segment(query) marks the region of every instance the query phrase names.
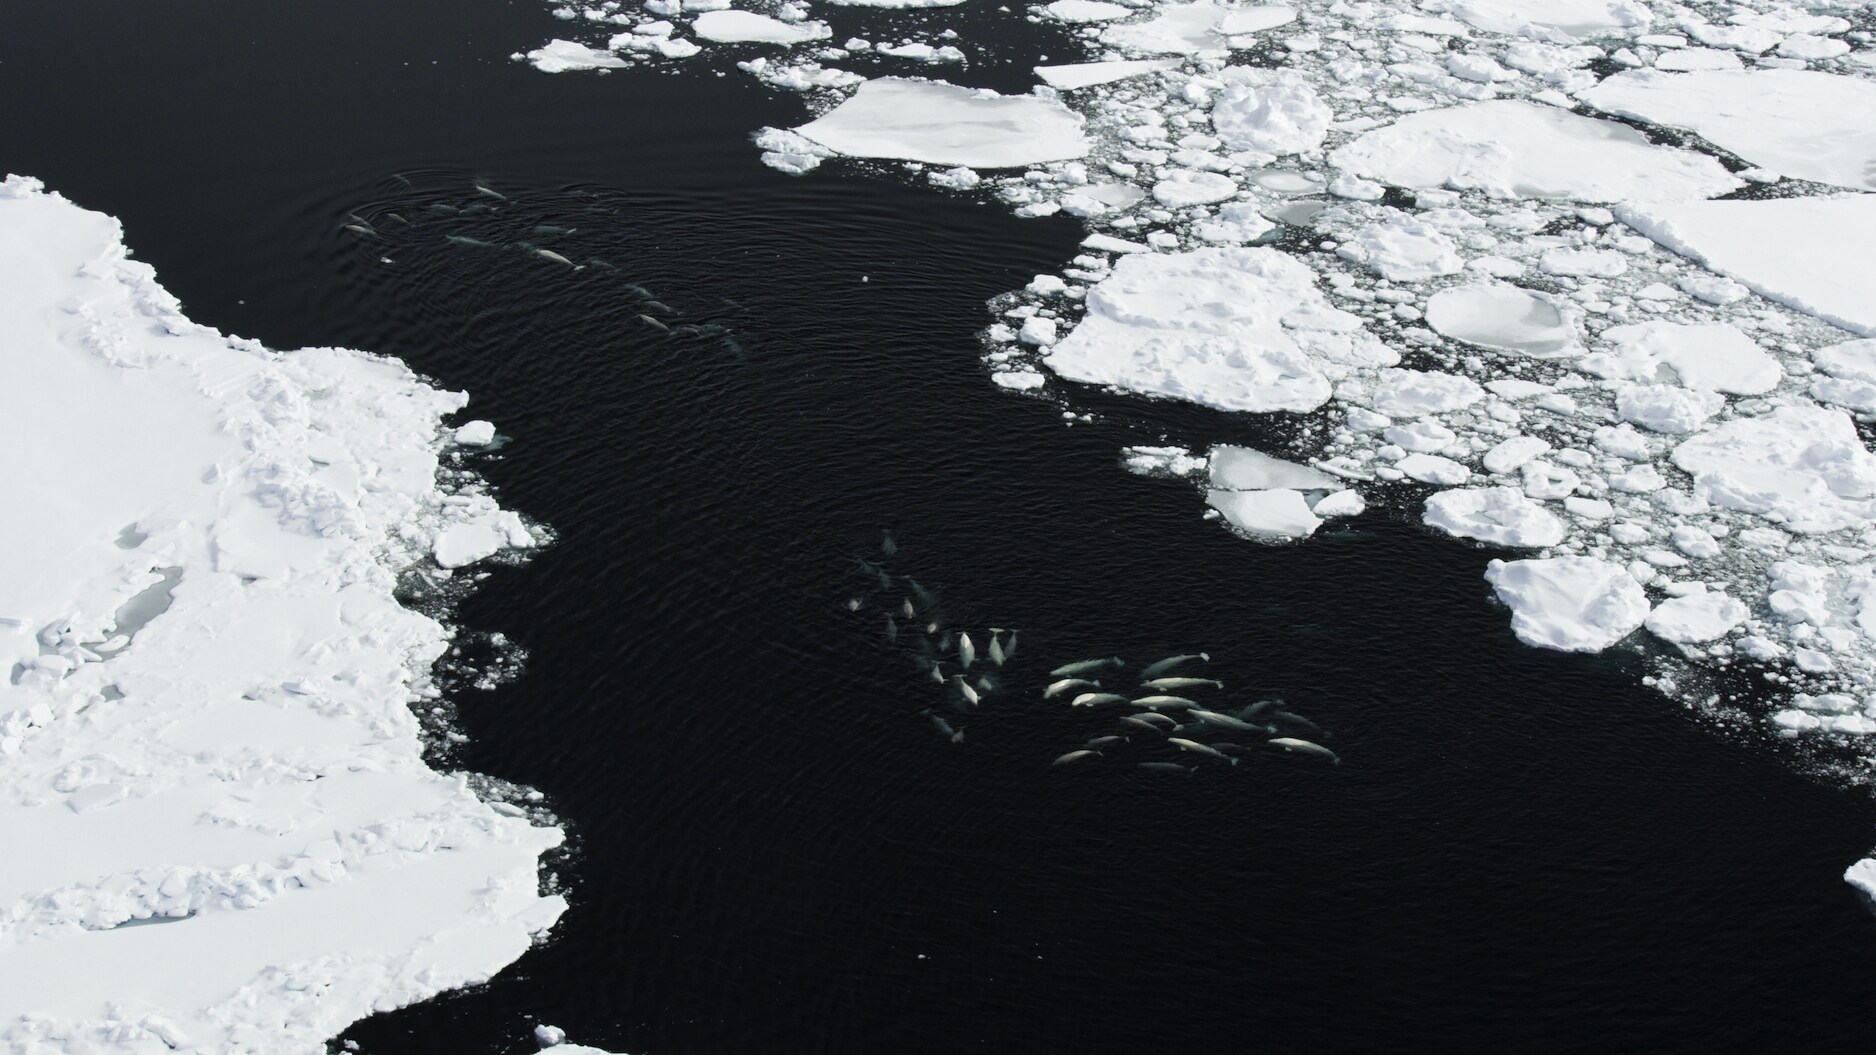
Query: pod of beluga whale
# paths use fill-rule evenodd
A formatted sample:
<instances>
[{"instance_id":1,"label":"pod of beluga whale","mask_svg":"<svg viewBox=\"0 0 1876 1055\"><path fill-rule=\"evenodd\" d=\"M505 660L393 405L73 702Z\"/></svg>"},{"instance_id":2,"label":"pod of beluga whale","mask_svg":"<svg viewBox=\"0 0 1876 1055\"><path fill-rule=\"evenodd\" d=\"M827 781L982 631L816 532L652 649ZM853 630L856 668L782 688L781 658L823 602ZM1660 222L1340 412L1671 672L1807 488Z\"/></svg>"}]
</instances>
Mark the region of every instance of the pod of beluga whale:
<instances>
[{"instance_id":1,"label":"pod of beluga whale","mask_svg":"<svg viewBox=\"0 0 1876 1055\"><path fill-rule=\"evenodd\" d=\"M1340 764L1340 755L1318 742L1330 733L1274 696L1233 700L1225 678L1199 676L1213 660L1211 652L1178 653L1146 663L1127 676L1128 661L1116 655L1072 659L1037 675L1015 661L1016 629L951 625L937 592L892 568L902 548L890 532L883 532L876 552L854 555L852 565L863 584L847 595L844 606L849 613L872 612L884 621L884 642L906 653L913 662L912 686L922 682L938 699L919 710L942 741L966 743L964 724L939 712L946 709L967 719L1029 700L1046 701L1051 712L1101 724L1094 728L1081 727L1074 740L1064 743L1050 765L1082 770L1124 768L1146 773L1226 772L1259 757L1292 756ZM1120 684L1104 689L1103 679L1138 683L1131 693Z\"/></svg>"}]
</instances>

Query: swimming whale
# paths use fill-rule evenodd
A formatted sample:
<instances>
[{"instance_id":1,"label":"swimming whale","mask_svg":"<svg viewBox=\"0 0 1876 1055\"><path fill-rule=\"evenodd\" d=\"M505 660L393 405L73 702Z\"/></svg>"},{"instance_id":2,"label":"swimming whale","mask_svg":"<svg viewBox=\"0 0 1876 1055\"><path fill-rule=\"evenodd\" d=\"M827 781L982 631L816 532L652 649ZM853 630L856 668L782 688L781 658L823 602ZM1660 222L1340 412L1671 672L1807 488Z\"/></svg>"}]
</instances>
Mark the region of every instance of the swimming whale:
<instances>
[{"instance_id":1,"label":"swimming whale","mask_svg":"<svg viewBox=\"0 0 1876 1055\"><path fill-rule=\"evenodd\" d=\"M959 634L958 654L963 667L967 669L974 664L976 656L976 650L966 631Z\"/></svg>"},{"instance_id":2,"label":"swimming whale","mask_svg":"<svg viewBox=\"0 0 1876 1055\"><path fill-rule=\"evenodd\" d=\"M1219 751L1207 745L1187 739L1176 737L1169 737L1168 742L1173 744L1181 750L1227 761L1232 765L1236 765L1238 760Z\"/></svg>"},{"instance_id":3,"label":"swimming whale","mask_svg":"<svg viewBox=\"0 0 1876 1055\"><path fill-rule=\"evenodd\" d=\"M1262 726L1256 726L1232 716L1198 708L1194 708L1191 712L1192 716L1210 724L1241 731L1269 732L1269 728Z\"/></svg>"},{"instance_id":4,"label":"swimming whale","mask_svg":"<svg viewBox=\"0 0 1876 1055\"><path fill-rule=\"evenodd\" d=\"M1002 666L1007 658L994 629L991 633L988 655L993 665Z\"/></svg>"},{"instance_id":5,"label":"swimming whale","mask_svg":"<svg viewBox=\"0 0 1876 1055\"><path fill-rule=\"evenodd\" d=\"M1071 690L1081 688L1100 688L1100 682L1077 678L1064 678L1050 684L1043 693L1043 699L1049 699Z\"/></svg>"},{"instance_id":6,"label":"swimming whale","mask_svg":"<svg viewBox=\"0 0 1876 1055\"><path fill-rule=\"evenodd\" d=\"M955 685L960 695L973 706L977 705L980 699L979 695L971 685L964 680L962 675L953 675L951 680Z\"/></svg>"},{"instance_id":7,"label":"swimming whale","mask_svg":"<svg viewBox=\"0 0 1876 1055\"><path fill-rule=\"evenodd\" d=\"M1051 676L1056 677L1072 676L1095 671L1108 666L1118 667L1124 665L1124 661L1117 657L1086 660L1069 663L1056 668L1050 672Z\"/></svg>"},{"instance_id":8,"label":"swimming whale","mask_svg":"<svg viewBox=\"0 0 1876 1055\"><path fill-rule=\"evenodd\" d=\"M1137 698L1132 701L1135 705L1157 709L1161 707L1192 709L1198 707L1197 702L1184 697L1169 695L1151 695L1144 697Z\"/></svg>"},{"instance_id":9,"label":"swimming whale","mask_svg":"<svg viewBox=\"0 0 1876 1055\"><path fill-rule=\"evenodd\" d=\"M578 267L570 259L561 254L549 249L535 249L533 255L571 267Z\"/></svg>"},{"instance_id":10,"label":"swimming whale","mask_svg":"<svg viewBox=\"0 0 1876 1055\"><path fill-rule=\"evenodd\" d=\"M903 600L902 607L902 612L905 618L910 619L915 618L916 614L915 610L909 598Z\"/></svg>"},{"instance_id":11,"label":"swimming whale","mask_svg":"<svg viewBox=\"0 0 1876 1055\"><path fill-rule=\"evenodd\" d=\"M1164 677L1142 681L1142 688L1159 689L1180 689L1203 686L1208 686L1223 689L1222 682L1212 679L1205 679L1185 677Z\"/></svg>"},{"instance_id":12,"label":"swimming whale","mask_svg":"<svg viewBox=\"0 0 1876 1055\"><path fill-rule=\"evenodd\" d=\"M1061 765L1076 762L1086 758L1100 756L1101 752L1097 750L1079 749L1067 753L1055 759L1052 765Z\"/></svg>"},{"instance_id":13,"label":"swimming whale","mask_svg":"<svg viewBox=\"0 0 1876 1055\"><path fill-rule=\"evenodd\" d=\"M1140 676L1143 681L1159 676L1174 667L1182 663L1193 660L1209 660L1209 655L1204 653L1171 656L1150 664L1142 670Z\"/></svg>"},{"instance_id":14,"label":"swimming whale","mask_svg":"<svg viewBox=\"0 0 1876 1055\"><path fill-rule=\"evenodd\" d=\"M1168 762L1143 762L1137 764L1137 768L1148 771L1169 772L1177 771L1190 775L1196 772L1196 768Z\"/></svg>"},{"instance_id":15,"label":"swimming whale","mask_svg":"<svg viewBox=\"0 0 1876 1055\"><path fill-rule=\"evenodd\" d=\"M947 738L953 743L962 742L964 738L963 731L954 727L942 717L927 709L924 713L928 716L939 733Z\"/></svg>"},{"instance_id":16,"label":"swimming whale","mask_svg":"<svg viewBox=\"0 0 1876 1055\"><path fill-rule=\"evenodd\" d=\"M1313 742L1290 737L1276 737L1266 742L1280 747L1287 752L1299 753L1328 758L1333 763L1339 765L1340 759L1333 751Z\"/></svg>"},{"instance_id":17,"label":"swimming whale","mask_svg":"<svg viewBox=\"0 0 1876 1055\"><path fill-rule=\"evenodd\" d=\"M1105 746L1109 744L1126 740L1126 737L1118 735L1107 735L1090 739L1086 743L1087 746L1096 748Z\"/></svg>"},{"instance_id":18,"label":"swimming whale","mask_svg":"<svg viewBox=\"0 0 1876 1055\"><path fill-rule=\"evenodd\" d=\"M482 194L495 199L504 201L508 200L506 196L499 193L488 187L478 184L475 185L475 190Z\"/></svg>"},{"instance_id":19,"label":"swimming whale","mask_svg":"<svg viewBox=\"0 0 1876 1055\"><path fill-rule=\"evenodd\" d=\"M1119 721L1141 728L1158 732L1162 731L1160 727L1154 723L1146 720L1143 716L1128 715L1120 718Z\"/></svg>"},{"instance_id":20,"label":"swimming whale","mask_svg":"<svg viewBox=\"0 0 1876 1055\"><path fill-rule=\"evenodd\" d=\"M897 552L898 548L890 530L883 530L881 550L887 556L894 556ZM660 304L659 308L667 312L671 310ZM654 301L649 303L658 303Z\"/></svg>"},{"instance_id":21,"label":"swimming whale","mask_svg":"<svg viewBox=\"0 0 1876 1055\"><path fill-rule=\"evenodd\" d=\"M362 236L371 237L377 237L377 232L367 227L352 223L344 224L342 229L352 231Z\"/></svg>"},{"instance_id":22,"label":"swimming whale","mask_svg":"<svg viewBox=\"0 0 1876 1055\"><path fill-rule=\"evenodd\" d=\"M1145 712L1124 717L1122 720L1137 724L1144 723L1155 728L1171 729L1177 724L1171 717L1155 712Z\"/></svg>"},{"instance_id":23,"label":"swimming whale","mask_svg":"<svg viewBox=\"0 0 1876 1055\"><path fill-rule=\"evenodd\" d=\"M1274 718L1299 724L1313 731L1319 735L1330 735L1316 723L1300 715L1281 710L1271 712Z\"/></svg>"},{"instance_id":24,"label":"swimming whale","mask_svg":"<svg viewBox=\"0 0 1876 1055\"><path fill-rule=\"evenodd\" d=\"M1127 697L1112 693L1086 693L1076 696L1070 703L1075 707L1091 707L1103 705L1128 702Z\"/></svg>"},{"instance_id":25,"label":"swimming whale","mask_svg":"<svg viewBox=\"0 0 1876 1055\"><path fill-rule=\"evenodd\" d=\"M886 618L885 637L890 642L896 642L898 635L898 625L890 614Z\"/></svg>"},{"instance_id":26,"label":"swimming whale","mask_svg":"<svg viewBox=\"0 0 1876 1055\"><path fill-rule=\"evenodd\" d=\"M668 333L670 332L669 327L661 321L645 314L638 314L638 319L650 326L658 330ZM882 578L884 577L884 573L882 573Z\"/></svg>"}]
</instances>

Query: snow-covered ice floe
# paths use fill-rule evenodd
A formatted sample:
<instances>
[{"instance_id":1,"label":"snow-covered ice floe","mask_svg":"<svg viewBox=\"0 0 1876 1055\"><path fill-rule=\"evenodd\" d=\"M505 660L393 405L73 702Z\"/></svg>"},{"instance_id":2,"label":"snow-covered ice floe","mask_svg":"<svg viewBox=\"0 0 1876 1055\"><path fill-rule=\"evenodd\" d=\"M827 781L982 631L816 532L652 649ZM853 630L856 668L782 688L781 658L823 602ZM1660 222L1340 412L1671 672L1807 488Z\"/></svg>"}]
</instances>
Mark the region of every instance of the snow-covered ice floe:
<instances>
[{"instance_id":1,"label":"snow-covered ice floe","mask_svg":"<svg viewBox=\"0 0 1876 1055\"><path fill-rule=\"evenodd\" d=\"M1253 539L1300 538L1371 504L1479 544L1523 550L1490 573L1519 638L1537 646L1587 652L1623 644L1645 652L1649 684L1700 709L1850 751L1876 739L1876 497L1857 425L1876 421L1876 344L1876 273L1865 260L1876 222L1876 41L1846 5L1743 0L1718 8L1626 0L1296 0L1278 7L1202 0L1057 0L1007 10L1075 40L1034 69L1030 93L996 96L938 82L862 77L840 61L896 33L886 20L837 49L820 40L736 64L769 87L803 93L813 120L755 136L763 163L797 176L838 154L891 159L928 186L997 200L1023 218L1070 215L1088 228L1074 259L994 303L984 354L996 385L1073 407L1075 381L1241 413L1297 415L1276 460L1331 477L1343 488L1217 481L1218 450L1171 434L1122 455L1131 471L1186 480L1210 507L1204 514ZM629 39L608 49L632 62L687 61L700 16L679 0L562 8ZM1744 667L1790 704L1775 715L1726 673ZM760 10L791 26L807 19L808 5L784 0ZM1003 45L988 38L955 42L966 58ZM567 48L549 57L562 64L604 60Z\"/></svg>"},{"instance_id":2,"label":"snow-covered ice floe","mask_svg":"<svg viewBox=\"0 0 1876 1055\"><path fill-rule=\"evenodd\" d=\"M12 175L0 184L0 447L8 511L0 524L0 688L0 887L0 1051L315 1052L354 1019L486 979L521 955L566 907L540 890L539 856L562 840L559 829L530 824L525 807L479 799L465 776L429 769L414 704L430 696L428 668L445 651L449 630L394 599L400 571L466 561L493 549L533 545L528 529L484 494L438 490L439 454L452 437L441 423L466 397L432 388L397 361L335 348L278 353L189 321L147 265L128 259L117 223ZM452 548L462 531L479 533L467 550Z\"/></svg>"}]
</instances>

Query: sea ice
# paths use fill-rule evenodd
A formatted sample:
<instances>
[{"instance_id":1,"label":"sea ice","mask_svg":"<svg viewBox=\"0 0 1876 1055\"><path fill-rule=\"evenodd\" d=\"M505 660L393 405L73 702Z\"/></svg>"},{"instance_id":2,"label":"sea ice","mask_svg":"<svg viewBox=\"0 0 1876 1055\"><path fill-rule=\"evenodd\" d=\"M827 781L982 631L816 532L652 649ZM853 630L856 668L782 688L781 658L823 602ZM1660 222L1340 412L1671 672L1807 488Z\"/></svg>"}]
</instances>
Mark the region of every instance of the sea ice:
<instances>
[{"instance_id":1,"label":"sea ice","mask_svg":"<svg viewBox=\"0 0 1876 1055\"><path fill-rule=\"evenodd\" d=\"M1312 534L1323 522L1310 509L1302 494L1295 490L1283 489L1239 491L1214 489L1208 492L1207 504L1221 512L1227 521L1250 535L1274 538L1301 538Z\"/></svg>"},{"instance_id":2,"label":"sea ice","mask_svg":"<svg viewBox=\"0 0 1876 1055\"><path fill-rule=\"evenodd\" d=\"M1598 652L1614 644L1643 625L1651 607L1641 586L1621 567L1592 557L1563 556L1510 561L1492 560L1484 574L1499 598L1512 610L1512 631L1525 644L1564 651Z\"/></svg>"},{"instance_id":3,"label":"sea ice","mask_svg":"<svg viewBox=\"0 0 1876 1055\"><path fill-rule=\"evenodd\" d=\"M1034 71L1047 85L1062 90L1071 90L1110 83L1176 67L1176 60L1151 59L1147 60L1120 60L1034 67Z\"/></svg>"},{"instance_id":4,"label":"sea ice","mask_svg":"<svg viewBox=\"0 0 1876 1055\"><path fill-rule=\"evenodd\" d=\"M1618 218L1660 244L1735 279L1768 298L1844 327L1859 335L1876 335L1876 276L1867 265L1865 247L1876 244L1876 194L1857 194L1825 198L1815 197L1668 203L1640 203L1616 207Z\"/></svg>"},{"instance_id":5,"label":"sea ice","mask_svg":"<svg viewBox=\"0 0 1876 1055\"><path fill-rule=\"evenodd\" d=\"M1582 116L1563 109L1521 101L1498 100L1408 114L1331 152L1331 162L1342 170L1403 187L1476 190L1495 198L1536 198L1604 202L1704 198L1738 189L1744 184L1713 158L1691 151L1653 145L1640 132L1616 122Z\"/></svg>"},{"instance_id":6,"label":"sea ice","mask_svg":"<svg viewBox=\"0 0 1876 1055\"><path fill-rule=\"evenodd\" d=\"M1592 37L1645 27L1652 21L1647 7L1634 0L1461 0L1449 10L1454 16L1475 27L1492 32L1515 36L1527 28L1553 29L1575 37Z\"/></svg>"},{"instance_id":7,"label":"sea ice","mask_svg":"<svg viewBox=\"0 0 1876 1055\"><path fill-rule=\"evenodd\" d=\"M1084 23L1107 21L1126 18L1136 13L1133 8L1100 0L1054 0L1040 8L1050 16L1063 22Z\"/></svg>"},{"instance_id":8,"label":"sea ice","mask_svg":"<svg viewBox=\"0 0 1876 1055\"><path fill-rule=\"evenodd\" d=\"M397 578L448 531L502 520L486 494L438 490L438 453L451 436L442 423L466 398L431 388L397 361L334 348L278 353L189 321L146 264L129 259L116 222L10 176L0 194L0 448L35 454L0 461L0 488L18 498L0 524L0 665L14 672L0 686L0 841L30 851L0 854L0 1051L314 1053L353 1020L485 980L521 955L566 907L560 896L540 894L539 856L562 837L481 801L463 774L431 770L411 701L426 698L428 668L447 649L449 630L396 602ZM126 605L155 579L169 583L168 607Z\"/></svg>"},{"instance_id":9,"label":"sea ice","mask_svg":"<svg viewBox=\"0 0 1876 1055\"><path fill-rule=\"evenodd\" d=\"M1208 53L1221 54L1228 49L1228 41L1216 28L1230 9L1208 0L1197 0L1184 4L1168 4L1149 9L1156 13L1148 21L1111 25L1102 31L1101 38L1103 42L1124 52L1146 55L1165 54L1199 55Z\"/></svg>"},{"instance_id":10,"label":"sea ice","mask_svg":"<svg viewBox=\"0 0 1876 1055\"><path fill-rule=\"evenodd\" d=\"M1692 324L1657 320L1609 328L1600 335L1613 348L1582 357L1577 366L1584 372L1614 380L1675 383L1689 388L1744 395L1760 395L1774 390L1784 375L1778 361L1738 328L1724 322Z\"/></svg>"},{"instance_id":11,"label":"sea ice","mask_svg":"<svg viewBox=\"0 0 1876 1055\"><path fill-rule=\"evenodd\" d=\"M1379 413L1396 418L1413 418L1459 410L1471 405L1483 397L1484 393L1476 383L1465 377L1446 373L1399 369L1383 370L1370 398L1370 406Z\"/></svg>"},{"instance_id":12,"label":"sea ice","mask_svg":"<svg viewBox=\"0 0 1876 1055\"><path fill-rule=\"evenodd\" d=\"M1751 162L1785 175L1858 190L1876 190L1876 129L1868 118L1876 109L1876 84L1862 78L1805 70L1763 69L1677 73L1637 70L1617 74L1578 94L1578 98L1599 109L1660 124L1689 128L1711 142Z\"/></svg>"},{"instance_id":13,"label":"sea ice","mask_svg":"<svg viewBox=\"0 0 1876 1055\"><path fill-rule=\"evenodd\" d=\"M1749 617L1749 610L1744 604L1726 594L1715 591L1706 591L1667 599L1655 607L1644 621L1649 631L1664 640L1678 644L1695 644L1709 642L1725 636Z\"/></svg>"},{"instance_id":14,"label":"sea ice","mask_svg":"<svg viewBox=\"0 0 1876 1055\"><path fill-rule=\"evenodd\" d=\"M1250 66L1232 66L1218 75L1224 86L1215 96L1211 111L1213 127L1219 139L1234 150L1249 150L1276 156L1304 153L1318 149L1327 133L1334 114L1305 80L1291 71L1270 71Z\"/></svg>"},{"instance_id":15,"label":"sea ice","mask_svg":"<svg viewBox=\"0 0 1876 1055\"><path fill-rule=\"evenodd\" d=\"M553 73L602 68L621 68L627 65L624 59L608 50L594 48L572 41L553 39L545 45L526 54L527 61L543 73Z\"/></svg>"},{"instance_id":16,"label":"sea ice","mask_svg":"<svg viewBox=\"0 0 1876 1055\"><path fill-rule=\"evenodd\" d=\"M1399 360L1396 354L1364 331L1357 317L1330 306L1317 287L1315 271L1286 254L1264 247L1219 247L1176 253L1128 255L1119 260L1111 273L1088 292L1085 318L1052 348L1044 361L1054 372L1073 380L1117 386L1146 394L1183 399L1229 410L1305 412L1329 399L1333 382L1356 368L1387 365Z\"/></svg>"},{"instance_id":17,"label":"sea ice","mask_svg":"<svg viewBox=\"0 0 1876 1055\"><path fill-rule=\"evenodd\" d=\"M1413 282L1457 273L1463 269L1463 263L1452 240L1436 226L1414 217L1396 216L1380 223L1372 224L1356 231L1335 250L1339 257L1366 266L1390 281Z\"/></svg>"},{"instance_id":18,"label":"sea ice","mask_svg":"<svg viewBox=\"0 0 1876 1055\"><path fill-rule=\"evenodd\" d=\"M1211 449L1209 459L1211 484L1214 488L1228 490L1254 490L1287 489L1302 491L1330 491L1342 489L1341 481L1317 469L1276 458L1254 449L1230 445L1218 445Z\"/></svg>"},{"instance_id":19,"label":"sea ice","mask_svg":"<svg viewBox=\"0 0 1876 1055\"><path fill-rule=\"evenodd\" d=\"M910 160L942 165L963 165L984 170L1083 157L1088 151L1080 117L1055 100L1029 96L1004 96L988 90L975 90L938 82L889 77L865 81L852 97L819 118L795 129L797 133L834 151L851 156Z\"/></svg>"},{"instance_id":20,"label":"sea ice","mask_svg":"<svg viewBox=\"0 0 1876 1055\"><path fill-rule=\"evenodd\" d=\"M793 44L830 37L832 32L824 23L816 22L789 23L757 13L737 10L716 10L702 13L693 21L693 32L698 36L711 41L728 43L743 42Z\"/></svg>"},{"instance_id":21,"label":"sea ice","mask_svg":"<svg viewBox=\"0 0 1876 1055\"><path fill-rule=\"evenodd\" d=\"M1499 545L1538 548L1554 546L1562 541L1566 533L1563 523L1537 503L1532 501L1517 487L1497 487L1447 490L1434 494L1426 500L1425 523L1451 534Z\"/></svg>"},{"instance_id":22,"label":"sea ice","mask_svg":"<svg viewBox=\"0 0 1876 1055\"><path fill-rule=\"evenodd\" d=\"M1695 494L1720 507L1759 515L1797 533L1828 532L1865 524L1876 514L1876 457L1865 450L1847 413L1813 405L1779 407L1758 417L1734 418L1683 441L1672 454L1674 464L1695 477Z\"/></svg>"},{"instance_id":23,"label":"sea ice","mask_svg":"<svg viewBox=\"0 0 1876 1055\"><path fill-rule=\"evenodd\" d=\"M1154 199L1169 208L1181 208L1224 201L1236 196L1239 188L1230 177L1222 174L1184 169L1169 169L1153 187L1152 192Z\"/></svg>"},{"instance_id":24,"label":"sea ice","mask_svg":"<svg viewBox=\"0 0 1876 1055\"><path fill-rule=\"evenodd\" d=\"M1573 325L1551 300L1512 285L1487 284L1445 289L1429 298L1424 314L1428 325L1441 334L1476 346L1538 358L1548 358L1581 353L1580 340Z\"/></svg>"}]
</instances>

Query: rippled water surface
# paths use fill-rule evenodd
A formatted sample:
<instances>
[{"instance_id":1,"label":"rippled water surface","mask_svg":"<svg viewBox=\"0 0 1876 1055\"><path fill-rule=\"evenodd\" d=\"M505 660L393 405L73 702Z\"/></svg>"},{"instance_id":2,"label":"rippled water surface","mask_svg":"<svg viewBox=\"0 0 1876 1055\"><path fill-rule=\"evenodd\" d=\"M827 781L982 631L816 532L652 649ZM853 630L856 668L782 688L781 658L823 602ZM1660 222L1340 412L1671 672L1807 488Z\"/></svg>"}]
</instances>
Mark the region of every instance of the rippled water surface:
<instances>
[{"instance_id":1,"label":"rippled water surface","mask_svg":"<svg viewBox=\"0 0 1876 1055\"><path fill-rule=\"evenodd\" d=\"M473 399L513 442L477 460L509 505L553 527L557 541L526 566L499 569L460 613L470 631L505 631L530 657L520 680L461 696L465 766L543 788L574 836L556 869L574 904L551 940L486 987L361 1023L349 1035L370 1052L528 1052L533 1021L555 1022L579 1040L637 1053L730 1052L1867 1050L1876 1026L1876 923L1838 876L1873 840L1867 798L1799 775L1775 747L1706 728L1638 684L1638 658L1545 653L1517 645L1480 574L1492 553L1435 537L1385 507L1301 547L1259 548L1204 522L1188 485L1123 473L1118 447L1159 438L1271 440L1287 423L1081 393L1097 419L1065 428L1059 406L992 387L977 357L984 301L1073 256L1077 228L831 166L797 181L760 167L748 131L800 119L800 103L741 81L644 73L548 78L505 57L553 33L544 9L520 2L281 5L109 3L12 11L0 47L0 90L19 103L0 134L0 163L125 220L130 243L198 319L282 347L337 343L394 354ZM1278 756L1189 776L1046 763L1112 723L1008 691L965 718L965 743L945 743L919 713L937 698L883 628L850 558L875 549L883 526L901 543L893 563L938 592L952 621L1021 628L1011 690L1039 687L1049 666L1090 655L1204 651L1233 690L1273 691L1333 731L1339 768ZM699 333L669 336L638 320L650 295ZM383 237L343 231L353 211Z\"/></svg>"}]
</instances>

